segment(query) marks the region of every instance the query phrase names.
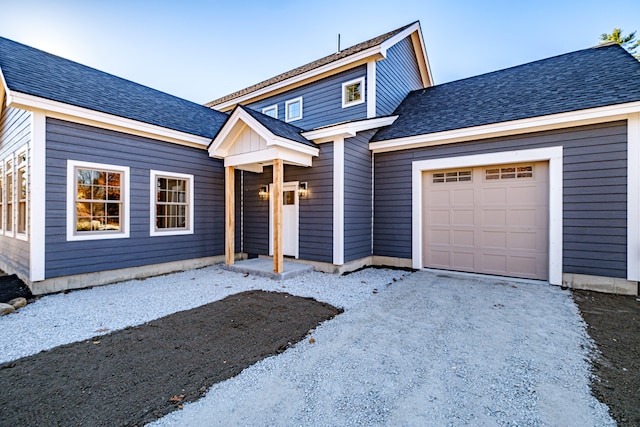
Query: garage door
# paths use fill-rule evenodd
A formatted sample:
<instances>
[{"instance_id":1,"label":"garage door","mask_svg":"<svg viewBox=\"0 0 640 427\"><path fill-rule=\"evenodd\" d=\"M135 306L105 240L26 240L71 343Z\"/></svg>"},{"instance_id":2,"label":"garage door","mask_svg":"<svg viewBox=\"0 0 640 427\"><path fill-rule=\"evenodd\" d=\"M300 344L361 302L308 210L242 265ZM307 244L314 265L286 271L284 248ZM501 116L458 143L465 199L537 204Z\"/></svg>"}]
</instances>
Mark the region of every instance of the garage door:
<instances>
[{"instance_id":1,"label":"garage door","mask_svg":"<svg viewBox=\"0 0 640 427\"><path fill-rule=\"evenodd\" d=\"M423 172L423 263L424 267L546 280L548 275L548 162L493 166Z\"/></svg>"}]
</instances>

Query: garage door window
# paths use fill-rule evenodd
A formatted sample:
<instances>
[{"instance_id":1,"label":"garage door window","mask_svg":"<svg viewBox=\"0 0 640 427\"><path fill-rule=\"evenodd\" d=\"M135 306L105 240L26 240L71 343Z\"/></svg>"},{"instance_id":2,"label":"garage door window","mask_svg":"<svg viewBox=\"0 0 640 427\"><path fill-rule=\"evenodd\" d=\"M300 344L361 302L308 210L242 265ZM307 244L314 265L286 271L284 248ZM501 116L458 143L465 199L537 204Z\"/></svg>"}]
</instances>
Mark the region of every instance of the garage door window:
<instances>
[{"instance_id":1,"label":"garage door window","mask_svg":"<svg viewBox=\"0 0 640 427\"><path fill-rule=\"evenodd\" d=\"M472 175L471 170L464 170L462 171L456 171L436 173L433 174L433 183L438 183L461 182L468 182L472 180Z\"/></svg>"},{"instance_id":2,"label":"garage door window","mask_svg":"<svg viewBox=\"0 0 640 427\"><path fill-rule=\"evenodd\" d=\"M526 166L514 166L495 168L490 168L485 170L485 178L487 181L492 180L519 179L533 179L533 165L528 165Z\"/></svg>"}]
</instances>

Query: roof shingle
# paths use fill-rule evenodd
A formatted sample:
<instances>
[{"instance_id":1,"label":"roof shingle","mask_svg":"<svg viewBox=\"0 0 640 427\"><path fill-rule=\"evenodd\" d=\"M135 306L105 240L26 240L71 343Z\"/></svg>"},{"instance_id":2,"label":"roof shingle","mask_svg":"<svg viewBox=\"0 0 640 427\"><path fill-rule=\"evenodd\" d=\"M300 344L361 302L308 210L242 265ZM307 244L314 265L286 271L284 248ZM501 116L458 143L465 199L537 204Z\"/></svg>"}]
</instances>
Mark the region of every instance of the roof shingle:
<instances>
[{"instance_id":1,"label":"roof shingle","mask_svg":"<svg viewBox=\"0 0 640 427\"><path fill-rule=\"evenodd\" d=\"M109 74L34 48L0 37L0 69L10 90L93 110L207 138L213 138L228 116L200 105Z\"/></svg>"},{"instance_id":2,"label":"roof shingle","mask_svg":"<svg viewBox=\"0 0 640 427\"><path fill-rule=\"evenodd\" d=\"M380 141L528 118L631 102L640 101L640 63L618 45L605 45L582 50L498 71L411 92L397 108L394 114L400 116L392 125L377 132L372 141Z\"/></svg>"}]
</instances>

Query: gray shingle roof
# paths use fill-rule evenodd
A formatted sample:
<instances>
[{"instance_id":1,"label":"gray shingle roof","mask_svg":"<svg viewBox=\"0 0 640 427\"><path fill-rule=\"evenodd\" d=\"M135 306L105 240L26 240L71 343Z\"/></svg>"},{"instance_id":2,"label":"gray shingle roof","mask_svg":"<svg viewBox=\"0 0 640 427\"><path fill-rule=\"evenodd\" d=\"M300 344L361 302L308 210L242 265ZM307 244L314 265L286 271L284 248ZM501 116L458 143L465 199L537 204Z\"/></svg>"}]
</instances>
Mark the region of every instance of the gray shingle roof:
<instances>
[{"instance_id":1,"label":"gray shingle roof","mask_svg":"<svg viewBox=\"0 0 640 427\"><path fill-rule=\"evenodd\" d=\"M416 21L407 25L353 46L304 65L243 89L214 100L204 105L212 107L233 99L253 92L317 68L373 47L377 46L416 23Z\"/></svg>"},{"instance_id":2,"label":"gray shingle roof","mask_svg":"<svg viewBox=\"0 0 640 427\"><path fill-rule=\"evenodd\" d=\"M317 145L303 137L300 133L304 131L303 129L261 113L246 107L240 106L235 108L240 108L245 111L274 134L274 135L317 148Z\"/></svg>"},{"instance_id":3,"label":"gray shingle roof","mask_svg":"<svg viewBox=\"0 0 640 427\"><path fill-rule=\"evenodd\" d=\"M410 92L393 114L400 116L392 125L377 132L371 141L379 141L515 120L630 102L640 101L640 63L618 45L607 45L586 49L486 74Z\"/></svg>"},{"instance_id":4,"label":"gray shingle roof","mask_svg":"<svg viewBox=\"0 0 640 427\"><path fill-rule=\"evenodd\" d=\"M10 90L93 110L203 137L213 138L228 116L200 105L135 83L25 45L0 37L0 69Z\"/></svg>"}]
</instances>

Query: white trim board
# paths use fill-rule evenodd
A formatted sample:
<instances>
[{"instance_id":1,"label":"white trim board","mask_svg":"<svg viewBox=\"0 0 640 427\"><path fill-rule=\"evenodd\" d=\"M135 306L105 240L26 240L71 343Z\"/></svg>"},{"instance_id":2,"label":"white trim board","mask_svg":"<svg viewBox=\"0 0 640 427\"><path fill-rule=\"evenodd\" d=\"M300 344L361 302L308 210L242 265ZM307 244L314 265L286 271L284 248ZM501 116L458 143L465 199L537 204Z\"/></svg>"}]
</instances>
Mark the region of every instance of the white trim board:
<instances>
[{"instance_id":1,"label":"white trim board","mask_svg":"<svg viewBox=\"0 0 640 427\"><path fill-rule=\"evenodd\" d=\"M628 148L627 159L628 163L627 170L627 279L633 281L640 281L640 169L640 113L630 114L627 124L627 144Z\"/></svg>"},{"instance_id":2,"label":"white trim board","mask_svg":"<svg viewBox=\"0 0 640 427\"><path fill-rule=\"evenodd\" d=\"M31 112L30 168L30 196L29 211L30 237L30 271L29 278L31 282L45 280L45 234L46 212L46 118L42 112Z\"/></svg>"},{"instance_id":3,"label":"white trim board","mask_svg":"<svg viewBox=\"0 0 640 427\"><path fill-rule=\"evenodd\" d=\"M333 265L344 265L344 138L338 138L334 141L333 176Z\"/></svg>"},{"instance_id":4,"label":"white trim board","mask_svg":"<svg viewBox=\"0 0 640 427\"><path fill-rule=\"evenodd\" d=\"M422 252L423 243L422 238L422 175L424 171L466 167L473 167L497 164L503 164L538 161L549 161L549 283L556 285L562 285L562 255L563 241L562 237L563 219L562 197L563 193L563 150L561 146L545 148L511 151L448 158L417 161L412 162L412 267L416 269L423 269Z\"/></svg>"},{"instance_id":5,"label":"white trim board","mask_svg":"<svg viewBox=\"0 0 640 427\"><path fill-rule=\"evenodd\" d=\"M378 153L439 145L475 140L565 128L627 119L630 115L640 112L640 101L622 104L537 117L458 129L374 142L370 143L369 147L374 153Z\"/></svg>"},{"instance_id":6,"label":"white trim board","mask_svg":"<svg viewBox=\"0 0 640 427\"><path fill-rule=\"evenodd\" d=\"M63 103L22 93L12 91L7 94L7 106L32 111L40 110L50 117L117 131L177 144L204 149L205 150L211 139L142 122Z\"/></svg>"}]
</instances>

